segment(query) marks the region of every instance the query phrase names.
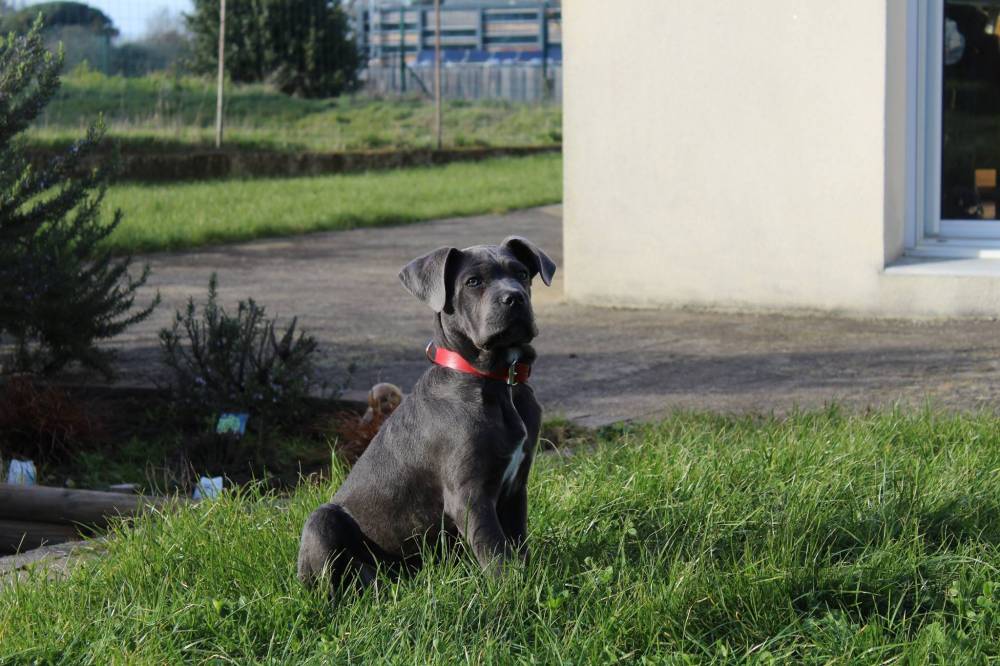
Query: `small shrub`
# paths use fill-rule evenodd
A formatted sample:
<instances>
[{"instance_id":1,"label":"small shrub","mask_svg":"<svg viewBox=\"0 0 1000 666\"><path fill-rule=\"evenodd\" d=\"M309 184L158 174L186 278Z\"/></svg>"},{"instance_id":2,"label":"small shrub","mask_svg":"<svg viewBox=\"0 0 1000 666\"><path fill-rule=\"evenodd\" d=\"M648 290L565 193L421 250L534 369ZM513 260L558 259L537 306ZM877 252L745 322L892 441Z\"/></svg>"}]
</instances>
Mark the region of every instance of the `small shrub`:
<instances>
[{"instance_id":1,"label":"small shrub","mask_svg":"<svg viewBox=\"0 0 1000 666\"><path fill-rule=\"evenodd\" d=\"M63 462L90 445L100 440L104 431L103 425L93 413L71 397L63 390L56 387L37 385L25 376L14 376L0 386L0 451L6 456L21 457L44 463Z\"/></svg>"},{"instance_id":2,"label":"small shrub","mask_svg":"<svg viewBox=\"0 0 1000 666\"><path fill-rule=\"evenodd\" d=\"M346 411L337 414L324 421L318 432L325 434L334 434L336 438L335 452L343 464L349 468L354 465L378 433L388 414L384 415L380 413L374 414L370 420L362 420L358 414Z\"/></svg>"},{"instance_id":3,"label":"small shrub","mask_svg":"<svg viewBox=\"0 0 1000 666\"><path fill-rule=\"evenodd\" d=\"M362 144L368 148L373 149L383 148L390 145L392 142L386 137L380 134L373 132L369 132L362 137L361 140Z\"/></svg>"},{"instance_id":4,"label":"small shrub","mask_svg":"<svg viewBox=\"0 0 1000 666\"><path fill-rule=\"evenodd\" d=\"M199 310L192 298L184 311L178 311L172 329L161 329L160 336L165 362L174 374L172 390L178 402L200 416L213 416L223 411L240 411L249 413L259 421L280 425L295 421L302 415L305 400L314 384L313 356L317 349L316 339L297 330L297 317L280 334L276 330L276 319L267 319L265 309L251 299L240 301L235 314L229 313L217 303L217 278L214 273L210 279L207 300Z\"/></svg>"},{"instance_id":5,"label":"small shrub","mask_svg":"<svg viewBox=\"0 0 1000 666\"><path fill-rule=\"evenodd\" d=\"M542 425L540 436L540 444L544 449L569 450L576 448L595 446L599 438L599 432L574 423L562 416L546 420Z\"/></svg>"}]
</instances>

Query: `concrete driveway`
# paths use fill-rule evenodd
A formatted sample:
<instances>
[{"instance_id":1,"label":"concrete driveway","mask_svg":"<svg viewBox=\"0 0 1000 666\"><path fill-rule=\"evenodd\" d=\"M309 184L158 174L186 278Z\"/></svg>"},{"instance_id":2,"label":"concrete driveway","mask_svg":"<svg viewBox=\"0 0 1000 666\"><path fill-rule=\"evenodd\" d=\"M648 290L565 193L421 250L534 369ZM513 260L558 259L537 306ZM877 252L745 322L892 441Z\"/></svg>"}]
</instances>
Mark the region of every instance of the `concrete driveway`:
<instances>
[{"instance_id":1,"label":"concrete driveway","mask_svg":"<svg viewBox=\"0 0 1000 666\"><path fill-rule=\"evenodd\" d=\"M562 415L591 426L626 419L651 419L677 409L768 412L820 407L835 401L853 409L901 403L961 409L994 408L1000 397L1000 325L991 321L909 321L697 312L684 310L632 310L587 307L564 302L561 273L552 287L535 286L535 305L541 333L535 345L541 354L531 379L549 415ZM324 378L337 383L349 362L358 366L350 386L359 392L377 381L393 381L407 390L428 364L422 353L430 332L431 312L402 289L395 275L410 258L444 245L466 246L497 241L515 232L533 239L562 265L561 207L555 206L504 215L445 220L410 226L325 233L148 257L153 269L150 288L159 289L165 301L155 316L120 339L123 382L145 384L162 377L156 333L190 297L203 298L210 273L218 272L223 303L251 296L281 317L299 316L301 325L320 340Z\"/></svg>"}]
</instances>

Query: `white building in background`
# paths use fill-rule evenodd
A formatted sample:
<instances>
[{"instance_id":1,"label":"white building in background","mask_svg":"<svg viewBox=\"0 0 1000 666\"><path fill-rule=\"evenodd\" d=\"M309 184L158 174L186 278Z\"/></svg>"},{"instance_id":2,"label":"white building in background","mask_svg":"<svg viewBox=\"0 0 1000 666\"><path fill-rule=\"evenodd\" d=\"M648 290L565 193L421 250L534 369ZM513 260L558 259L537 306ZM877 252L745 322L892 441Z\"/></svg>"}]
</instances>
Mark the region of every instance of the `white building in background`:
<instances>
[{"instance_id":1,"label":"white building in background","mask_svg":"<svg viewBox=\"0 0 1000 666\"><path fill-rule=\"evenodd\" d=\"M761 0L753 3L728 0L574 0L564 3L565 275L568 298L599 304L697 306L750 309L802 309L882 315L1000 315L1000 50L997 2L962 0Z\"/></svg>"}]
</instances>

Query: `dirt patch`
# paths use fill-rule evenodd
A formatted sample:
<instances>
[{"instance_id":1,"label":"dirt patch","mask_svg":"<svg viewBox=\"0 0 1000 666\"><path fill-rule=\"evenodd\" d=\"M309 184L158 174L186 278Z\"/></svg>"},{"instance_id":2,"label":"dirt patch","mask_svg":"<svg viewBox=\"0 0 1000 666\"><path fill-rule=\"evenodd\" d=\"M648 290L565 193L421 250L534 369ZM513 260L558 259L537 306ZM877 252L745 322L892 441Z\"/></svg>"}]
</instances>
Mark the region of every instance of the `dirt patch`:
<instances>
[{"instance_id":1,"label":"dirt patch","mask_svg":"<svg viewBox=\"0 0 1000 666\"><path fill-rule=\"evenodd\" d=\"M5 585L27 579L33 570L42 571L47 578L53 580L64 578L79 564L101 556L104 550L103 539L98 538L41 547L24 553L0 558L0 592Z\"/></svg>"}]
</instances>

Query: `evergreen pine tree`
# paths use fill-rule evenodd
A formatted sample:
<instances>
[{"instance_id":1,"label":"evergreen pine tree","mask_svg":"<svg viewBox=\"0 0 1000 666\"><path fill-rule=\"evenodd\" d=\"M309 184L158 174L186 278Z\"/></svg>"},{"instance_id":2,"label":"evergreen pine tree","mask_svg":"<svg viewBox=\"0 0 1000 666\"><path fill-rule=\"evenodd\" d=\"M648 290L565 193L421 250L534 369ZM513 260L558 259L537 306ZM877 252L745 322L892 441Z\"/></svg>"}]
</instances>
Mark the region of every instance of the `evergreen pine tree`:
<instances>
[{"instance_id":1,"label":"evergreen pine tree","mask_svg":"<svg viewBox=\"0 0 1000 666\"><path fill-rule=\"evenodd\" d=\"M102 218L103 201L111 172L110 167L88 168L105 132L99 122L91 127L85 138L73 144L66 153L43 166L32 166L26 158L23 139L18 137L40 113L58 89L62 56L46 51L40 33L40 21L27 34L0 36L0 340L14 351L0 362L0 372L52 373L75 361L111 377L111 352L97 345L147 317L159 301L159 295L145 308L133 309L136 293L148 278L148 265L135 278L129 271L132 257L116 258L101 244L121 222L120 210L106 223Z\"/></svg>"}]
</instances>

